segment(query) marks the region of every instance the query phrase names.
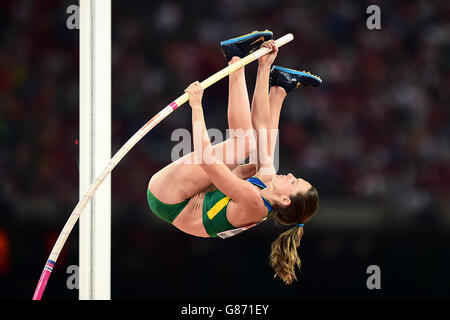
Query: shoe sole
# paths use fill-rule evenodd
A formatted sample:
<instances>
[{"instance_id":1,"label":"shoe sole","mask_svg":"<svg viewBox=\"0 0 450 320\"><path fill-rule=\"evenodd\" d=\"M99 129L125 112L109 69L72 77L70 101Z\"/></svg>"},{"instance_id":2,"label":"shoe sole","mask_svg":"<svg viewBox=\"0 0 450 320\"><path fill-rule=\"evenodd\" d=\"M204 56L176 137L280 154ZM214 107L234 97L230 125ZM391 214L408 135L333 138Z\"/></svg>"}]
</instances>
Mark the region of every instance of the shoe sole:
<instances>
[{"instance_id":1,"label":"shoe sole","mask_svg":"<svg viewBox=\"0 0 450 320\"><path fill-rule=\"evenodd\" d=\"M304 72L299 71L292 69L277 66L273 66L273 68L278 70L292 74L300 75L302 76L309 77L315 79L321 83L322 83L322 79L320 77Z\"/></svg>"},{"instance_id":2,"label":"shoe sole","mask_svg":"<svg viewBox=\"0 0 450 320\"><path fill-rule=\"evenodd\" d=\"M234 43L238 41L246 39L252 37L256 35L257 37L258 35L261 36L272 35L273 37L273 32L263 31L261 32L257 31L238 37L234 38L224 41L221 42L220 45L224 45Z\"/></svg>"}]
</instances>

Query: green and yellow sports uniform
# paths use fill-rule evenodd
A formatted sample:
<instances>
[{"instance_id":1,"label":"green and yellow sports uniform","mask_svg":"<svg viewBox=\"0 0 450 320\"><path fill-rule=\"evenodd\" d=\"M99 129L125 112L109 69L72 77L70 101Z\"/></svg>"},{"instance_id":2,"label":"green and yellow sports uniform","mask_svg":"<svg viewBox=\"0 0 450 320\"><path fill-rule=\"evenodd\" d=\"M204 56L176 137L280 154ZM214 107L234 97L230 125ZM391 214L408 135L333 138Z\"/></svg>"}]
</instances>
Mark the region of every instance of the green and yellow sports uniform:
<instances>
[{"instance_id":1,"label":"green and yellow sports uniform","mask_svg":"<svg viewBox=\"0 0 450 320\"><path fill-rule=\"evenodd\" d=\"M226 213L228 204L231 199L218 189L206 193L203 201L202 214L203 224L207 233L211 237L216 237L227 238L246 230L255 225L256 224L240 228L234 226L227 220ZM188 203L190 199L187 199L180 203L176 204L166 204L157 199L148 188L147 190L147 197L150 208L156 216L167 222L172 223L175 219ZM266 185L258 178L252 177L246 180L262 189L266 188ZM270 202L263 197L261 197L270 214L272 208Z\"/></svg>"}]
</instances>

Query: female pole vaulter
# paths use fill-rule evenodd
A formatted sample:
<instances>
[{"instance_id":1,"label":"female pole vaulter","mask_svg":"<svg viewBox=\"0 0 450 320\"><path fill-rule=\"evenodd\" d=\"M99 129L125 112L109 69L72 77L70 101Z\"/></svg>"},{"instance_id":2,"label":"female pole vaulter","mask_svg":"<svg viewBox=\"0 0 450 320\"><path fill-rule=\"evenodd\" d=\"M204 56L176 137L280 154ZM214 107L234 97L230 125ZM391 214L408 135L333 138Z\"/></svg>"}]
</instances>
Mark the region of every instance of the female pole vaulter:
<instances>
[{"instance_id":1,"label":"female pole vaulter","mask_svg":"<svg viewBox=\"0 0 450 320\"><path fill-rule=\"evenodd\" d=\"M259 64L251 110L246 85L244 67L229 75L228 124L231 132L256 132L252 135L232 134L229 139L219 144L212 146L208 136L204 119L202 103L203 89L198 81L190 85L185 91L189 94L192 117L194 148L193 152L173 162L152 176L149 182L147 193L148 204L155 215L184 232L199 237L230 237L248 229L268 218L272 218L284 225L293 225L290 229L283 233L273 242L270 257L270 263L278 277L288 285L297 279L294 267L301 267L301 263L297 250L301 240L305 223L317 212L319 204L318 192L310 183L291 174L285 175L276 175L273 163L275 143L271 143L270 131L278 129L279 118L283 102L289 92L301 86L317 86L323 81L318 77L307 73L272 65L279 51L272 39L273 33L267 31L257 32L221 42L222 51L230 65L262 46L273 49L271 53L257 59ZM258 152L257 164L238 165L254 151L257 145L267 145L267 152ZM246 149L241 157L235 148L240 145ZM219 154L224 155L221 159L233 159L225 163L219 159Z\"/></svg>"}]
</instances>

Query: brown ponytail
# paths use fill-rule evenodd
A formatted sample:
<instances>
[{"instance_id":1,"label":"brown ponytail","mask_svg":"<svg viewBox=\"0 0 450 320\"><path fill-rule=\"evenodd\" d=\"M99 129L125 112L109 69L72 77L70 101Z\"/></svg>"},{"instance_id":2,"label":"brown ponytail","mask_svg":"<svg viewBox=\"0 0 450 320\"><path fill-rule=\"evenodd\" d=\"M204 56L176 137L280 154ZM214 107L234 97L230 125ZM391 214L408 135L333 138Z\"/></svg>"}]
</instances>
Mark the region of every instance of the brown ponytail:
<instances>
[{"instance_id":1,"label":"brown ponytail","mask_svg":"<svg viewBox=\"0 0 450 320\"><path fill-rule=\"evenodd\" d=\"M297 250L304 232L303 227L297 225L283 233L272 243L270 257L270 264L275 272L275 277L278 275L281 280L286 284L290 284L294 281L297 281L295 270L296 267L301 268L301 261ZM276 221L286 225L302 223L303 224L309 220L318 210L319 200L317 190L312 186L305 195L299 193L290 197L291 202L289 207L273 206L272 215Z\"/></svg>"},{"instance_id":2,"label":"brown ponytail","mask_svg":"<svg viewBox=\"0 0 450 320\"><path fill-rule=\"evenodd\" d=\"M270 258L270 263L275 272L275 277L278 275L281 280L286 284L290 284L297 279L295 271L295 267L301 268L301 260L296 249L300 245L300 241L303 234L303 227L296 226L281 234L272 244Z\"/></svg>"}]
</instances>

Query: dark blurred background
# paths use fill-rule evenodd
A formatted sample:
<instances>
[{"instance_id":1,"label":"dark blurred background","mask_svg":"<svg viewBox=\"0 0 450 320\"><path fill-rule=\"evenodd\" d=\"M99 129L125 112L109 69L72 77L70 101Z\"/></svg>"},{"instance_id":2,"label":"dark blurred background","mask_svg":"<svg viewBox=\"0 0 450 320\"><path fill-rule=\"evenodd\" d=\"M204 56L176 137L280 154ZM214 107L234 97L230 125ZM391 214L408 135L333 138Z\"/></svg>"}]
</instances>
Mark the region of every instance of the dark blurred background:
<instances>
[{"instance_id":1,"label":"dark blurred background","mask_svg":"<svg viewBox=\"0 0 450 320\"><path fill-rule=\"evenodd\" d=\"M449 160L450 32L450 1L323 1L227 0L169 1L113 0L113 77L112 132L113 154L149 119L182 93L189 83L206 78L226 65L219 45L221 41L256 30L270 29L277 38L289 32L294 34L295 40L281 49L275 64L311 72L323 78L322 87L297 90L288 96L280 120L280 173L291 172L311 182L319 191L321 199L319 212L306 227L299 251L303 264L298 283L287 287L275 278L268 262L270 245L285 228L266 222L229 240L197 238L184 234L152 214L146 202L146 188L150 176L170 162L171 150L178 142L171 140L171 133L178 128L191 129L190 107L182 107L156 127L121 161L112 174L112 299L450 299L450 170ZM30 299L52 246L78 200L78 58L79 32L66 28L67 6L78 3L74 0L0 0L0 299ZM79 292L66 288L67 266L78 264L78 224L68 239L47 287L43 299L77 299ZM204 100L206 124L210 128L226 129L228 81L225 79L206 90ZM381 30L368 30L366 7L376 3L381 9ZM368 290L366 268L377 264L381 270L381 290ZM254 63L247 67L247 82L251 99L257 67Z\"/></svg>"}]
</instances>

